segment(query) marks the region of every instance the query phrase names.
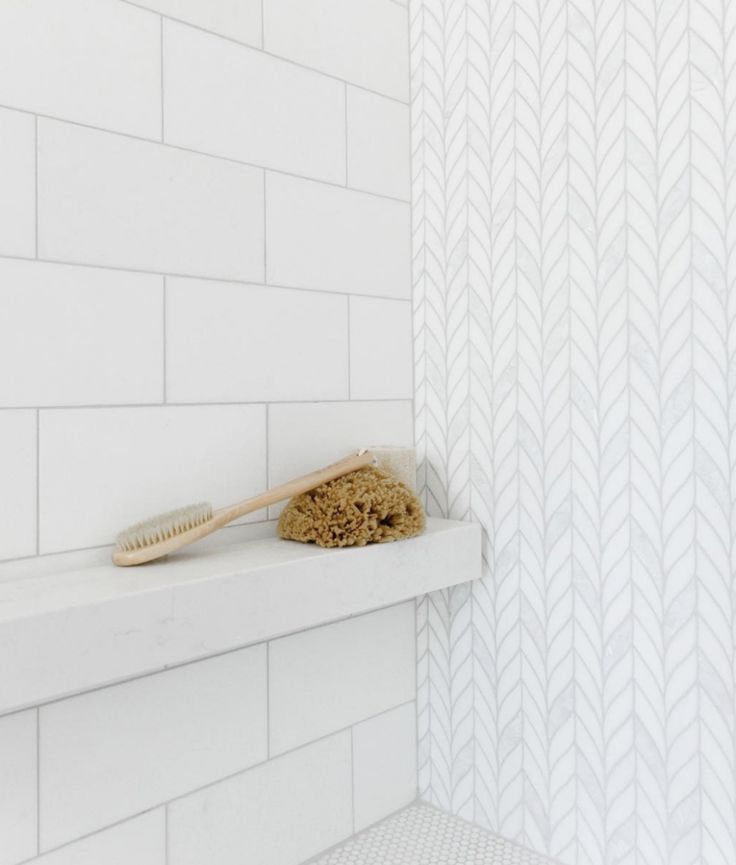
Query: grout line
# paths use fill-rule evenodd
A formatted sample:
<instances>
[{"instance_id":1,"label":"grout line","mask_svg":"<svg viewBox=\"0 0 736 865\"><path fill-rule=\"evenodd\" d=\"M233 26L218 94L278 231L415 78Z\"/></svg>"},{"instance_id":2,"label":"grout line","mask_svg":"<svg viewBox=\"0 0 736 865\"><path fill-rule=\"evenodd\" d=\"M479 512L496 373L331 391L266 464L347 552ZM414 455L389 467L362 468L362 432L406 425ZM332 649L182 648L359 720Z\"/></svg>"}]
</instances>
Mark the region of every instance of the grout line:
<instances>
[{"instance_id":1,"label":"grout line","mask_svg":"<svg viewBox=\"0 0 736 865\"><path fill-rule=\"evenodd\" d=\"M209 275L195 274L110 265L79 261L48 258L39 258L38 263L72 267L82 267L109 271L147 275L158 275L181 279L189 279L219 283L257 287L267 287L284 291L297 291L345 297L362 297L379 300L384 300L411 303L411 297L402 297L354 292L347 292L317 287L296 286L231 277L224 277ZM19 255L1 254L0 260L4 259L31 262L36 262L34 258Z\"/></svg>"},{"instance_id":2,"label":"grout line","mask_svg":"<svg viewBox=\"0 0 736 865\"><path fill-rule=\"evenodd\" d=\"M35 153L34 176L34 192L35 214L35 259L39 258L39 185L38 181L39 173L39 148L38 125L38 115L34 115L34 143Z\"/></svg>"},{"instance_id":3,"label":"grout line","mask_svg":"<svg viewBox=\"0 0 736 865\"><path fill-rule=\"evenodd\" d=\"M265 0L260 0L261 14L261 43L260 47L262 51L265 51Z\"/></svg>"},{"instance_id":4,"label":"grout line","mask_svg":"<svg viewBox=\"0 0 736 865\"><path fill-rule=\"evenodd\" d=\"M243 166L254 169L271 171L278 174L343 190L347 189L344 184L306 175L276 167L265 166L257 163L200 150L170 142L163 142L157 138L152 138L112 129L108 129L52 115L39 113L34 116L68 125L97 132L101 134L112 135L124 138L195 155L208 159L212 159L231 164ZM387 201L392 201L405 205L409 204L409 200L369 190L349 187L349 191L378 198ZM28 114L32 112L10 105L0 104L0 108Z\"/></svg>"},{"instance_id":5,"label":"grout line","mask_svg":"<svg viewBox=\"0 0 736 865\"><path fill-rule=\"evenodd\" d=\"M290 400L276 400L268 402L256 400L197 402L137 403L81 404L31 406L23 405L12 405L0 406L0 411L14 411L34 409L48 411L139 409L181 408L200 408L275 405L324 405L355 403L412 403L412 398L390 397L388 398L354 398ZM95 546L78 549L95 549ZM96 547L103 547L108 545L103 544ZM68 552L64 550L59 552Z\"/></svg>"},{"instance_id":6,"label":"grout line","mask_svg":"<svg viewBox=\"0 0 736 865\"><path fill-rule=\"evenodd\" d=\"M169 803L167 802L164 807L164 859L165 865L168 865L170 858L169 828Z\"/></svg>"},{"instance_id":7,"label":"grout line","mask_svg":"<svg viewBox=\"0 0 736 865\"><path fill-rule=\"evenodd\" d=\"M222 778L208 782L199 787L176 796L166 803L170 804L182 800L225 782L280 759L293 755L303 750L332 738L347 734L352 735L353 724L331 731L312 740L307 741L285 751L274 754L269 758L242 769L236 771ZM382 710L368 717L359 719L354 724L370 722L410 704L414 701L406 701Z\"/></svg>"},{"instance_id":8,"label":"grout line","mask_svg":"<svg viewBox=\"0 0 736 865\"><path fill-rule=\"evenodd\" d=\"M410 602L411 599L403 599L390 604L356 613L275 635L267 639L243 644L204 656L140 674L112 681L90 688L79 690L36 704L32 704L13 709L0 715L4 717L32 709L56 704L85 695L95 693L109 688L142 680L166 673L172 670L184 668L213 659L217 659L261 645L303 634L307 632L362 618L380 612L386 611ZM414 698L399 703L368 717L359 719L359 722L375 718L415 701ZM304 744L310 744L349 729L349 725ZM304 746L300 745L296 747L272 756L281 756Z\"/></svg>"},{"instance_id":9,"label":"grout line","mask_svg":"<svg viewBox=\"0 0 736 865\"><path fill-rule=\"evenodd\" d=\"M350 296L347 299L347 339L348 347L347 366L348 388L348 401L352 401L352 351L351 328L351 305Z\"/></svg>"},{"instance_id":10,"label":"grout line","mask_svg":"<svg viewBox=\"0 0 736 865\"><path fill-rule=\"evenodd\" d=\"M161 143L165 141L164 97L164 18L161 14L160 19L160 90L161 112Z\"/></svg>"},{"instance_id":11,"label":"grout line","mask_svg":"<svg viewBox=\"0 0 736 865\"><path fill-rule=\"evenodd\" d=\"M167 14L162 14L161 17L214 37L233 43L242 47L262 54L332 80L347 83L360 89L403 105L409 104L408 100L404 100L380 91L349 81L326 71L312 67L293 59L243 41L209 29L180 18ZM142 6L132 0L122 0L120 1L147 11L153 11L148 7ZM265 45L265 25L262 17L262 37ZM402 2L393 2L399 6L408 12L408 8Z\"/></svg>"},{"instance_id":12,"label":"grout line","mask_svg":"<svg viewBox=\"0 0 736 865\"><path fill-rule=\"evenodd\" d=\"M264 168L263 175L263 247L264 263L263 272L264 284L268 285L268 230L267 207L267 182L268 172Z\"/></svg>"},{"instance_id":13,"label":"grout line","mask_svg":"<svg viewBox=\"0 0 736 865\"><path fill-rule=\"evenodd\" d=\"M410 602L413 598L406 598L406 599L393 602L389 604L334 619L329 620L319 624L305 627L292 631L288 631L280 635L271 636L268 640L270 642L274 642L288 638L292 636L321 628L325 628L339 623L361 618L379 612L386 611ZM396 708L414 700L414 699L404 701L391 708ZM372 717L376 717L390 710L383 711ZM228 650L220 654L226 654L234 650ZM359 720L369 720L369 718Z\"/></svg>"},{"instance_id":14,"label":"grout line","mask_svg":"<svg viewBox=\"0 0 736 865\"><path fill-rule=\"evenodd\" d=\"M266 440L265 455L266 477L266 489L270 489L271 481L270 458L270 404L265 404L266 424ZM266 508L266 516L267 520L278 519L272 516L272 510L275 505L268 505Z\"/></svg>"},{"instance_id":15,"label":"grout line","mask_svg":"<svg viewBox=\"0 0 736 865\"><path fill-rule=\"evenodd\" d=\"M265 404L265 447L266 489L270 488L270 404Z\"/></svg>"},{"instance_id":16,"label":"grout line","mask_svg":"<svg viewBox=\"0 0 736 865\"><path fill-rule=\"evenodd\" d=\"M35 412L36 416L36 455L35 502L36 554L37 557L40 552L40 410L38 407Z\"/></svg>"},{"instance_id":17,"label":"grout line","mask_svg":"<svg viewBox=\"0 0 736 865\"><path fill-rule=\"evenodd\" d=\"M36 855L40 855L41 851L40 843L41 835L41 796L40 773L40 706L36 706L36 711Z\"/></svg>"},{"instance_id":18,"label":"grout line","mask_svg":"<svg viewBox=\"0 0 736 865\"><path fill-rule=\"evenodd\" d=\"M267 759L270 760L272 756L271 743L271 691L270 687L271 675L270 648L270 640L265 643L266 653L266 725Z\"/></svg>"},{"instance_id":19,"label":"grout line","mask_svg":"<svg viewBox=\"0 0 736 865\"><path fill-rule=\"evenodd\" d=\"M346 82L344 89L344 103L345 125L345 187L350 189L349 182L349 148L348 113L348 86Z\"/></svg>"},{"instance_id":20,"label":"grout line","mask_svg":"<svg viewBox=\"0 0 736 865\"><path fill-rule=\"evenodd\" d=\"M71 846L71 845L103 833L149 813L165 808L167 812L170 805L237 778L277 760L291 755L332 738L352 731L352 726L347 726L331 732L283 752L269 759L264 760L209 782L156 805L128 815L122 819L106 825L86 834L70 840L59 846L43 851L45 855ZM407 704L406 701L365 718L361 718L359 723L370 721L378 718ZM16 864L20 865L31 865L35 860L35 856Z\"/></svg>"},{"instance_id":21,"label":"grout line","mask_svg":"<svg viewBox=\"0 0 736 865\"><path fill-rule=\"evenodd\" d=\"M355 804L355 756L354 733L354 724L350 729L350 749L351 771L351 807L352 829L352 834L354 835L356 831Z\"/></svg>"},{"instance_id":22,"label":"grout line","mask_svg":"<svg viewBox=\"0 0 736 865\"><path fill-rule=\"evenodd\" d=\"M16 562L29 561L47 558L54 556L61 556L69 554L89 552L108 548L112 548L113 544L104 544L95 546L56 551L48 553L38 553L34 555L22 556L4 559L0 559L0 565L7 565ZM0 585L11 580L0 579Z\"/></svg>"},{"instance_id":23,"label":"grout line","mask_svg":"<svg viewBox=\"0 0 736 865\"><path fill-rule=\"evenodd\" d=\"M162 391L162 400L163 404L167 404L168 398L168 389L167 378L168 374L167 355L167 278L164 274L162 282L162 355L163 370Z\"/></svg>"},{"instance_id":24,"label":"grout line","mask_svg":"<svg viewBox=\"0 0 736 865\"><path fill-rule=\"evenodd\" d=\"M147 814L153 813L163 808L167 803L162 803L155 806L142 810L81 836L74 838L48 850L44 850L41 858L45 858L46 856L68 848L75 844L97 836L140 818ZM16 865L34 865L40 857L34 856L13 864Z\"/></svg>"}]
</instances>

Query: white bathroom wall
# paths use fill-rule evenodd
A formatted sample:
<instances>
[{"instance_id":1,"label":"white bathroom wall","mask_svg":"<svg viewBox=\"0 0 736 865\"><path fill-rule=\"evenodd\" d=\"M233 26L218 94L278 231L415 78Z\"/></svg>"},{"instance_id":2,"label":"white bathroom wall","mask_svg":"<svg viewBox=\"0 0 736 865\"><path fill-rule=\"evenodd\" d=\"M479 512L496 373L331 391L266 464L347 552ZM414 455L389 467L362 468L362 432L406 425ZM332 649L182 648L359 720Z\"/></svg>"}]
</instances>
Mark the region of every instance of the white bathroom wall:
<instances>
[{"instance_id":1,"label":"white bathroom wall","mask_svg":"<svg viewBox=\"0 0 736 865\"><path fill-rule=\"evenodd\" d=\"M736 175L736 2L711 0L418 0L412 3L417 430L425 493L431 512L481 521L485 531L486 580L431 597L420 605L420 784L423 797L572 865L732 865L736 860L736 598L734 594L736 279L734 252Z\"/></svg>"},{"instance_id":2,"label":"white bathroom wall","mask_svg":"<svg viewBox=\"0 0 736 865\"><path fill-rule=\"evenodd\" d=\"M107 545L119 528L151 512L202 499L224 504L367 443L413 443L410 307L408 41L408 9L392 0L329 2L154 0L9 0L0 4L0 369L0 561L3 575L11 576L30 566L19 559Z\"/></svg>"},{"instance_id":3,"label":"white bathroom wall","mask_svg":"<svg viewBox=\"0 0 736 865\"><path fill-rule=\"evenodd\" d=\"M236 865L249 860L264 865L297 865L416 799L416 652L414 603L406 602L386 608L0 717L0 865L97 865L102 862L117 865Z\"/></svg>"}]
</instances>

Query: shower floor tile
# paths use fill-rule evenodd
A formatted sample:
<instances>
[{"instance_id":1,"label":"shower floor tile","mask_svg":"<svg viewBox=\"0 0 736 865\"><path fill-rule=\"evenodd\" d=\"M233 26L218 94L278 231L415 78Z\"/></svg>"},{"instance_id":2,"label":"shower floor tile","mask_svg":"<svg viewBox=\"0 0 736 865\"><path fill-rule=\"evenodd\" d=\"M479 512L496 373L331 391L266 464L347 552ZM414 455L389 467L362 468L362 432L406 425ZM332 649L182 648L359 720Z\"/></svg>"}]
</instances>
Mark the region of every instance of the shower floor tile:
<instances>
[{"instance_id":1,"label":"shower floor tile","mask_svg":"<svg viewBox=\"0 0 736 865\"><path fill-rule=\"evenodd\" d=\"M310 861L310 865L555 865L552 860L502 839L461 819L450 816L428 805L415 804L401 811L328 852Z\"/></svg>"}]
</instances>

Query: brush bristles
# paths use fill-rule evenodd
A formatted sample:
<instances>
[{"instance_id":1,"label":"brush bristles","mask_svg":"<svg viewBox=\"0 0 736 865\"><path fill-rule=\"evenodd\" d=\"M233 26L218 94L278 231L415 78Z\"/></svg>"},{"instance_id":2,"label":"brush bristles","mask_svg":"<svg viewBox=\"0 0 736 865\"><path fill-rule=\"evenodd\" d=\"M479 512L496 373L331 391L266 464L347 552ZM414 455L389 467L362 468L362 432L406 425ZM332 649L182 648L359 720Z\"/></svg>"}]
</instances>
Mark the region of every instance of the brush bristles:
<instances>
[{"instance_id":1,"label":"brush bristles","mask_svg":"<svg viewBox=\"0 0 736 865\"><path fill-rule=\"evenodd\" d=\"M149 519L131 526L119 534L117 538L117 549L128 552L142 549L177 536L210 520L213 514L212 504L205 502L201 502L158 515Z\"/></svg>"}]
</instances>

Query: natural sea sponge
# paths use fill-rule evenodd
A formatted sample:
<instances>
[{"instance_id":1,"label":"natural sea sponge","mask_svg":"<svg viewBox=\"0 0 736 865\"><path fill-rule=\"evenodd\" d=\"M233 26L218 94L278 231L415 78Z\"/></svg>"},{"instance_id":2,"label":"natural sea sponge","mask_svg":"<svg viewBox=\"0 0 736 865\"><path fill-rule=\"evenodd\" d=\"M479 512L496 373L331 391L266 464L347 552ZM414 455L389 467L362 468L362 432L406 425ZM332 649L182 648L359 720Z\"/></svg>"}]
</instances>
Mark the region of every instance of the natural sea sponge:
<instances>
[{"instance_id":1,"label":"natural sea sponge","mask_svg":"<svg viewBox=\"0 0 736 865\"><path fill-rule=\"evenodd\" d=\"M410 489L386 472L367 466L293 498L282 513L278 525L278 533L280 537L318 545L324 547L363 546L370 543L382 543L412 537L424 531L426 521L424 511L418 498Z\"/></svg>"}]
</instances>

